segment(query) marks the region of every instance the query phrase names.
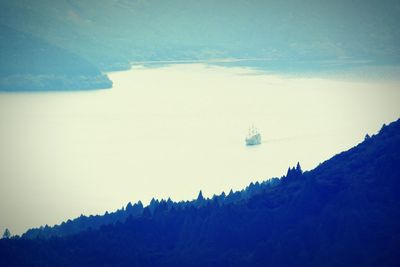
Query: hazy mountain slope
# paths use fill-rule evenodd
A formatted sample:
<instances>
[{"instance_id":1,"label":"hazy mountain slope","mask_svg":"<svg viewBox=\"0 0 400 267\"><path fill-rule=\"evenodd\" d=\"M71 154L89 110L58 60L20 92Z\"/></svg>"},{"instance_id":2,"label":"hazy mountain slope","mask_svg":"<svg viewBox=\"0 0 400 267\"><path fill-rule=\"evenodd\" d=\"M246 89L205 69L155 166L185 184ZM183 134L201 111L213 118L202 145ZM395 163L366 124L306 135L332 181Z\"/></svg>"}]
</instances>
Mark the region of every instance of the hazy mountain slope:
<instances>
[{"instance_id":1,"label":"hazy mountain slope","mask_svg":"<svg viewBox=\"0 0 400 267\"><path fill-rule=\"evenodd\" d=\"M50 44L40 39L5 26L0 26L0 90L14 91L17 90L30 90L28 91L43 90L84 89L101 88L106 88L111 87L111 81L104 75L97 68L78 56L63 49Z\"/></svg>"},{"instance_id":2,"label":"hazy mountain slope","mask_svg":"<svg viewBox=\"0 0 400 267\"><path fill-rule=\"evenodd\" d=\"M400 64L400 30L399 26L400 2L393 0L320 1L270 0L216 0L112 0L85 1L71 0L38 0L33 2L28 0L5 0L0 2L0 24L10 28L0 27L3 38L1 71L11 74L6 80L2 79L1 88L50 89L81 89L110 87L110 82L99 76L89 78L83 73L81 78L72 80L64 77L38 77L35 70L56 68L65 72L61 75L69 75L75 68L65 53L79 59L83 66L75 69L84 72L89 69L86 61L103 71L127 69L131 61L152 60L235 58L255 58L267 60L262 62L247 61L242 64L281 71L312 71L357 65ZM13 47L13 38L23 34L29 35L27 45ZM48 45L58 46L56 57L52 52L46 58L41 55L51 50ZM22 70L28 71L35 77L15 77ZM52 58L66 62L64 68L58 68L61 63L48 62ZM30 61L32 49L36 49L33 55L40 55L34 62ZM16 29L19 34L11 34L9 28ZM34 37L42 41L33 41ZM29 46L30 41L35 47Z\"/></svg>"},{"instance_id":3,"label":"hazy mountain slope","mask_svg":"<svg viewBox=\"0 0 400 267\"><path fill-rule=\"evenodd\" d=\"M368 139L359 145L330 159L311 171L303 173L291 170L277 186L267 188L264 192L232 204L220 206L217 201L202 206L182 209L170 208L165 203L157 207L153 214L145 211L140 218L130 218L124 223L102 227L97 231L89 231L65 238L53 238L49 240L32 240L20 239L0 241L0 263L10 266L38 265L79 266L298 266L398 266L400 262L398 251L400 244L400 169L400 120L382 128L379 134Z\"/></svg>"},{"instance_id":4,"label":"hazy mountain slope","mask_svg":"<svg viewBox=\"0 0 400 267\"><path fill-rule=\"evenodd\" d=\"M358 60L385 63L399 63L400 58L399 54L400 31L398 27L400 8L399 2L394 0L342 1L343 0L327 1L308 0L300 2L292 0L277 1L251 0L215 0L151 0L143 1L139 0L89 1L65 0L56 1L40 0L33 2L27 0L13 1L1 1L0 22L11 27L39 36L52 43L78 54L103 69L126 67L128 62L132 60L232 57L260 57L283 60Z\"/></svg>"}]
</instances>

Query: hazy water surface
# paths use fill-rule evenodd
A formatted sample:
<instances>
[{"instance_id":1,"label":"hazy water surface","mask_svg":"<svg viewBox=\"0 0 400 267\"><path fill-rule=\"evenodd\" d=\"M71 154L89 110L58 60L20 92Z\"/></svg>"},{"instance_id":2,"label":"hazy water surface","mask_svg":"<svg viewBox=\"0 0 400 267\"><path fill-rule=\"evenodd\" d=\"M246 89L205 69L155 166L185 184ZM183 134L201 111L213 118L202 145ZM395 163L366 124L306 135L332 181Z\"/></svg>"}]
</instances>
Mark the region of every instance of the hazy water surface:
<instances>
[{"instance_id":1,"label":"hazy water surface","mask_svg":"<svg viewBox=\"0 0 400 267\"><path fill-rule=\"evenodd\" d=\"M15 233L20 233L30 227L54 223L83 214L97 214L120 207L130 201L143 200L146 204L152 197L161 198L170 197L175 200L194 198L201 188L206 196L244 187L252 181L282 176L290 166L300 162L304 169L311 169L335 154L351 147L362 141L366 133L376 133L382 125L398 118L400 114L400 88L397 82L366 82L317 78L287 77L256 72L245 68L229 68L195 64L185 64L153 68L135 68L129 71L110 73L114 85L113 89L84 92L40 93L0 93L0 230L7 226ZM244 140L251 123L258 127L264 140L261 146L245 147Z\"/></svg>"}]
</instances>

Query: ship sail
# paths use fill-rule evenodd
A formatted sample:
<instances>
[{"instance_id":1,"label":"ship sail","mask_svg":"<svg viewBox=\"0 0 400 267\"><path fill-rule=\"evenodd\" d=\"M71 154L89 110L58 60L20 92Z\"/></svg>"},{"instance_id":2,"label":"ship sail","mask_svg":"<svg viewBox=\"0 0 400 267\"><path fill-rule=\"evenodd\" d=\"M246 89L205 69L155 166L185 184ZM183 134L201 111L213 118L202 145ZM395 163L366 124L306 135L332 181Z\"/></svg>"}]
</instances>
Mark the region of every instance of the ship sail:
<instances>
[{"instance_id":1,"label":"ship sail","mask_svg":"<svg viewBox=\"0 0 400 267\"><path fill-rule=\"evenodd\" d=\"M261 135L258 131L253 125L250 129L249 127L249 133L245 140L247 146L257 145L261 144Z\"/></svg>"}]
</instances>

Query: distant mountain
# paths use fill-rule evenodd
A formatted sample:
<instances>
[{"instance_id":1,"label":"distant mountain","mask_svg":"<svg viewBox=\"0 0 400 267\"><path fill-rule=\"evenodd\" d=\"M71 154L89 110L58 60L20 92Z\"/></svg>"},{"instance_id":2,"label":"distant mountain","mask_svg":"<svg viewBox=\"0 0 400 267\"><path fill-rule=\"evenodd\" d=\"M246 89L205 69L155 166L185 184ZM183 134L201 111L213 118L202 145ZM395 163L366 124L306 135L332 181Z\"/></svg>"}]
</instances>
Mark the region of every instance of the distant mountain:
<instances>
[{"instance_id":1,"label":"distant mountain","mask_svg":"<svg viewBox=\"0 0 400 267\"><path fill-rule=\"evenodd\" d=\"M82 1L76 0L38 0L33 2L28 0L3 0L0 4L0 23L44 39L50 43L66 49L84 58L102 70L126 69L131 61L147 60L198 59L233 57L240 58L261 58L286 63L281 68L286 68L294 62L306 62L324 61L331 67L344 62L355 64L400 64L400 30L398 26L398 19L400 12L400 2L395 0L356 0L352 1L336 0L310 0L301 2L294 0L115 0Z\"/></svg>"},{"instance_id":2,"label":"distant mountain","mask_svg":"<svg viewBox=\"0 0 400 267\"><path fill-rule=\"evenodd\" d=\"M0 91L19 91L62 90L108 88L111 87L111 81L99 71L99 69L77 55L70 52L62 48L52 45L41 39L25 33L15 30L7 26L0 25Z\"/></svg>"},{"instance_id":3,"label":"distant mountain","mask_svg":"<svg viewBox=\"0 0 400 267\"><path fill-rule=\"evenodd\" d=\"M400 224L400 119L382 128L378 135L367 136L361 144L328 160L309 172L302 172L300 166L289 169L288 174L275 183L246 198L239 198L230 203L222 203L217 199L207 200L201 195L190 205L181 206L163 201L158 203L152 211L147 206L140 215L128 217L125 221L101 227L97 230L90 229L76 234L62 237L28 239L24 238L0 239L0 265L5 266L399 266Z\"/></svg>"}]
</instances>

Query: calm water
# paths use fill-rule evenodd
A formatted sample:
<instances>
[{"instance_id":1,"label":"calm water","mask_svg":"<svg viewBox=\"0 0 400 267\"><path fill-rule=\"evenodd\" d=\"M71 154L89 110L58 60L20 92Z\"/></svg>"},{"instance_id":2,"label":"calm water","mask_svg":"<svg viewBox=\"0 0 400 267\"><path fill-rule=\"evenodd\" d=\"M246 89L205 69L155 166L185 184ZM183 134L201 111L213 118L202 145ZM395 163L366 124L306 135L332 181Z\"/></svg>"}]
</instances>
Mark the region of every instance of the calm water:
<instances>
[{"instance_id":1,"label":"calm water","mask_svg":"<svg viewBox=\"0 0 400 267\"><path fill-rule=\"evenodd\" d=\"M328 78L288 77L262 73L243 68L229 68L196 64L186 64L151 68L135 67L134 70L109 74L114 83L113 89L84 92L38 93L0 93L0 230L7 226L15 233L20 233L30 227L55 223L84 214L97 214L120 207L130 201L142 200L146 203L152 198L193 199L201 188L206 196L244 187L251 182L282 176L288 167L300 162L304 169L311 169L335 154L351 147L362 141L366 133L376 133L382 125L398 118L400 114L400 88L397 82L370 81L366 82ZM249 128L253 123L261 132L264 142L260 146L246 147L243 142Z\"/></svg>"}]
</instances>

